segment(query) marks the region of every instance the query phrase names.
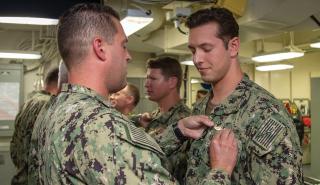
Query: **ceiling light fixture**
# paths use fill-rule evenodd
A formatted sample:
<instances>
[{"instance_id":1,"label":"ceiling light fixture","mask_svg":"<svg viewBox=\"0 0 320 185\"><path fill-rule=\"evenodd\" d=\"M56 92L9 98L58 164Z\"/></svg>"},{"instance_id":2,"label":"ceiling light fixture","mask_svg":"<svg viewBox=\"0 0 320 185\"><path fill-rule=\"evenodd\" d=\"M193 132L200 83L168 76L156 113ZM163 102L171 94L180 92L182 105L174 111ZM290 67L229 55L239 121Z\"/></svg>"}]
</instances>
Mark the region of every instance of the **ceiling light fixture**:
<instances>
[{"instance_id":1,"label":"ceiling light fixture","mask_svg":"<svg viewBox=\"0 0 320 185\"><path fill-rule=\"evenodd\" d=\"M194 65L193 61L191 60L184 60L186 61L181 61L180 64L185 65Z\"/></svg>"},{"instance_id":2,"label":"ceiling light fixture","mask_svg":"<svg viewBox=\"0 0 320 185\"><path fill-rule=\"evenodd\" d=\"M0 17L0 23L18 24L38 25L57 25L58 23L58 19L41 18L27 17Z\"/></svg>"},{"instance_id":3,"label":"ceiling light fixture","mask_svg":"<svg viewBox=\"0 0 320 185\"><path fill-rule=\"evenodd\" d=\"M283 64L276 64L274 65L270 65L258 66L257 65L256 70L261 71L273 71L280 70L291 69L295 67L293 65Z\"/></svg>"},{"instance_id":4,"label":"ceiling light fixture","mask_svg":"<svg viewBox=\"0 0 320 185\"><path fill-rule=\"evenodd\" d=\"M252 57L251 59L256 62L274 62L289 59L296 58L304 56L304 51L294 45L294 34L293 32L289 32L290 43L289 46L288 46L283 49L279 51L266 53L264 51L264 42L262 39L261 48L262 46L260 53Z\"/></svg>"},{"instance_id":5,"label":"ceiling light fixture","mask_svg":"<svg viewBox=\"0 0 320 185\"><path fill-rule=\"evenodd\" d=\"M196 79L191 79L191 84L200 83L201 83L200 80Z\"/></svg>"},{"instance_id":6,"label":"ceiling light fixture","mask_svg":"<svg viewBox=\"0 0 320 185\"><path fill-rule=\"evenodd\" d=\"M253 61L260 62L274 62L289 59L300 57L304 56L304 51L292 45L290 45L290 46L280 51L267 53L263 53L256 55L251 58Z\"/></svg>"},{"instance_id":7,"label":"ceiling light fixture","mask_svg":"<svg viewBox=\"0 0 320 185\"><path fill-rule=\"evenodd\" d=\"M153 17L152 17L144 12L140 10L132 9L128 9L126 12L126 16L121 20L121 24L127 37L139 30L151 23L153 21Z\"/></svg>"},{"instance_id":8,"label":"ceiling light fixture","mask_svg":"<svg viewBox=\"0 0 320 185\"><path fill-rule=\"evenodd\" d=\"M100 3L102 0L56 0L52 1L34 0L30 1L20 0L5 0L0 7L0 23L15 24L39 25L58 25L58 20L62 13L74 5L78 3L92 2L93 3Z\"/></svg>"},{"instance_id":9,"label":"ceiling light fixture","mask_svg":"<svg viewBox=\"0 0 320 185\"><path fill-rule=\"evenodd\" d=\"M320 48L320 41L316 42L312 43L311 42L310 47L315 48Z\"/></svg>"},{"instance_id":10,"label":"ceiling light fixture","mask_svg":"<svg viewBox=\"0 0 320 185\"><path fill-rule=\"evenodd\" d=\"M0 58L13 59L40 59L41 57L41 56L40 52L32 51L19 51L12 50L8 51L0 51Z\"/></svg>"}]
</instances>

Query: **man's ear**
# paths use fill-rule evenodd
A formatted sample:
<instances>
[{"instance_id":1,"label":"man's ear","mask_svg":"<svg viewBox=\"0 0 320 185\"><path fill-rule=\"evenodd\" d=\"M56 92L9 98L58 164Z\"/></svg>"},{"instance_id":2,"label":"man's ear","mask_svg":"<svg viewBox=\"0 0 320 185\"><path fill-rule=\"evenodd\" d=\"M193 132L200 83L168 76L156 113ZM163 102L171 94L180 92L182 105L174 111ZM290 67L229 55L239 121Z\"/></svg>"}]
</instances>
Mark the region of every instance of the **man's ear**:
<instances>
[{"instance_id":1,"label":"man's ear","mask_svg":"<svg viewBox=\"0 0 320 185\"><path fill-rule=\"evenodd\" d=\"M237 57L238 55L240 43L240 41L239 37L236 37L232 38L230 41L229 39L228 45L228 49L230 52L230 56L233 57Z\"/></svg>"},{"instance_id":2,"label":"man's ear","mask_svg":"<svg viewBox=\"0 0 320 185\"><path fill-rule=\"evenodd\" d=\"M177 87L178 79L177 77L171 76L173 77L169 77L168 82L169 80L169 87L172 88L176 88Z\"/></svg>"},{"instance_id":3,"label":"man's ear","mask_svg":"<svg viewBox=\"0 0 320 185\"><path fill-rule=\"evenodd\" d=\"M133 104L134 101L134 97L130 95L128 95L127 97L126 95L127 104Z\"/></svg>"},{"instance_id":4,"label":"man's ear","mask_svg":"<svg viewBox=\"0 0 320 185\"><path fill-rule=\"evenodd\" d=\"M95 39L94 37L93 44L93 48L94 52L96 55L100 60L105 61L106 59L106 49L103 43L103 41L100 37L96 37Z\"/></svg>"}]
</instances>

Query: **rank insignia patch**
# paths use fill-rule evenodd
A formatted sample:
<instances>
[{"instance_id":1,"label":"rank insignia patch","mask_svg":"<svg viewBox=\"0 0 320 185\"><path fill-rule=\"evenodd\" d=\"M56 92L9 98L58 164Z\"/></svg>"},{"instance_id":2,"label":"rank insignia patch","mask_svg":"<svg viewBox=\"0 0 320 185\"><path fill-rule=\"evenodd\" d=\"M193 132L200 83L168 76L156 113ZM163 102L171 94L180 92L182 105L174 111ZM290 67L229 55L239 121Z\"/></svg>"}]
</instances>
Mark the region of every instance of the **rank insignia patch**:
<instances>
[{"instance_id":1,"label":"rank insignia patch","mask_svg":"<svg viewBox=\"0 0 320 185\"><path fill-rule=\"evenodd\" d=\"M265 121L265 122L261 127L253 138L253 141L265 150L267 150L271 145L277 137L278 135L283 133L285 131L285 127L282 123L278 121L273 118L270 118Z\"/></svg>"}]
</instances>

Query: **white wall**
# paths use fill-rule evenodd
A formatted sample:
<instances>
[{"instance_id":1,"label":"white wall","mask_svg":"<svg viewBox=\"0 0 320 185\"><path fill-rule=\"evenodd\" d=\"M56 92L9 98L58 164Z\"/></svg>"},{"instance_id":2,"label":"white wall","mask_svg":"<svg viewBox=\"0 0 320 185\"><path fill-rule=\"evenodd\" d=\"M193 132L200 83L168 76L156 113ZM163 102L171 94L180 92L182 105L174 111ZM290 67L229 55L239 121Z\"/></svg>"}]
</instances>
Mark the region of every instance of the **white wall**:
<instances>
[{"instance_id":1,"label":"white wall","mask_svg":"<svg viewBox=\"0 0 320 185\"><path fill-rule=\"evenodd\" d=\"M27 95L34 90L35 90L34 84L38 78L37 74L36 76L37 70L33 71L32 71L24 74L24 92L23 90L24 96L24 100L28 99L27 98Z\"/></svg>"},{"instance_id":2,"label":"white wall","mask_svg":"<svg viewBox=\"0 0 320 185\"><path fill-rule=\"evenodd\" d=\"M320 52L315 52L313 53L308 53L303 57L286 61L294 66L293 70L288 70L268 72L263 72L255 71L254 80L260 85L269 91L273 94L278 98L285 98L289 99L300 98L306 98L310 99L310 77L320 77Z\"/></svg>"},{"instance_id":3,"label":"white wall","mask_svg":"<svg viewBox=\"0 0 320 185\"><path fill-rule=\"evenodd\" d=\"M137 52L130 52L132 59L131 61L128 65L128 72L127 76L130 77L141 77L145 78L146 76L146 64L147 60L151 57L150 54L148 54Z\"/></svg>"}]
</instances>

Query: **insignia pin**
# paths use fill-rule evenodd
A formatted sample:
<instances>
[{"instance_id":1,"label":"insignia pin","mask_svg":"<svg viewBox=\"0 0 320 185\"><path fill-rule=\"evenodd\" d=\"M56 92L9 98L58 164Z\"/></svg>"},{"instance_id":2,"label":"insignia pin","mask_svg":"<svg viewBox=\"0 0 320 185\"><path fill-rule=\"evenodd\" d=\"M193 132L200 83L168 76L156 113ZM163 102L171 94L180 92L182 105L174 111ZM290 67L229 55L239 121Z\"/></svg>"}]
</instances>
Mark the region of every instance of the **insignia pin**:
<instances>
[{"instance_id":1,"label":"insignia pin","mask_svg":"<svg viewBox=\"0 0 320 185\"><path fill-rule=\"evenodd\" d=\"M214 126L214 129L218 131L223 129L223 127L219 126Z\"/></svg>"}]
</instances>

